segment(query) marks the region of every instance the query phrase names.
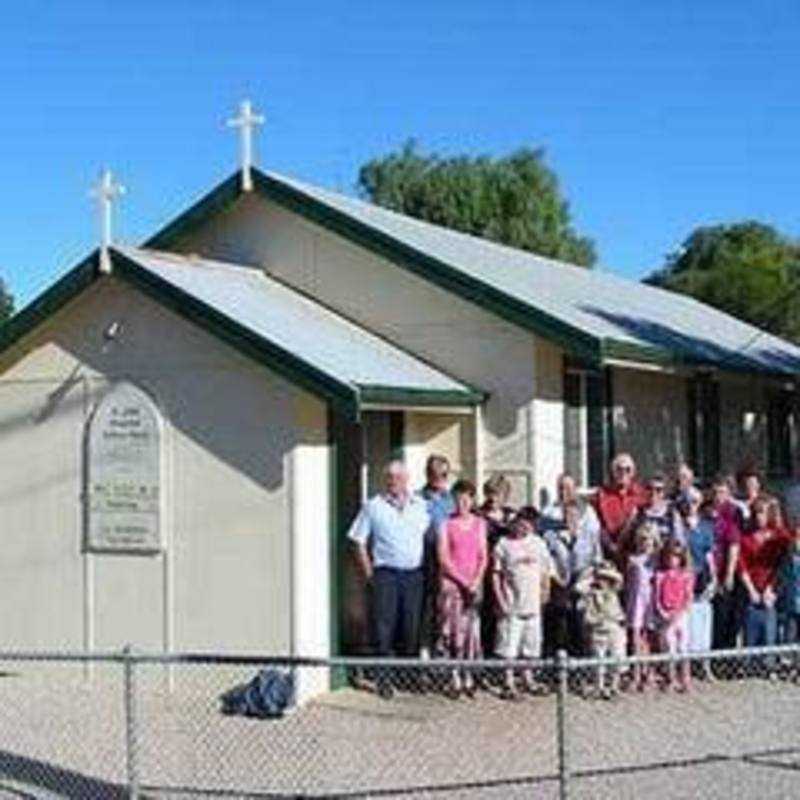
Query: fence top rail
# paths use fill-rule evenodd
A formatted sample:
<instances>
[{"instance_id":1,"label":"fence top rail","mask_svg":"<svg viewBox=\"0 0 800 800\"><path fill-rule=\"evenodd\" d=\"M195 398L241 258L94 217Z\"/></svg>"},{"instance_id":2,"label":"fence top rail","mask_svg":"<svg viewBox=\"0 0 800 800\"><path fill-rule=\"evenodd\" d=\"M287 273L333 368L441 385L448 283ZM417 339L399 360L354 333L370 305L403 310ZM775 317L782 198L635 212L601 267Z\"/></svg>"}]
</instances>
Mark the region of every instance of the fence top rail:
<instances>
[{"instance_id":1,"label":"fence top rail","mask_svg":"<svg viewBox=\"0 0 800 800\"><path fill-rule=\"evenodd\" d=\"M472 670L516 668L527 668L543 670L563 669L575 671L603 666L631 666L637 664L655 664L689 660L710 662L734 659L755 659L773 656L794 656L800 661L800 644L710 651L683 655L661 654L619 658L574 658L560 652L557 658L539 659L485 659L471 660L403 658L381 658L370 656L307 657L303 656L205 652L177 652L139 651L131 648L103 651L0 650L0 662L119 663L182 665L220 665L261 667L364 668L452 669L461 668Z\"/></svg>"},{"instance_id":2,"label":"fence top rail","mask_svg":"<svg viewBox=\"0 0 800 800\"><path fill-rule=\"evenodd\" d=\"M742 660L752 660L791 655L800 660L800 645L792 644L706 651L683 654L660 653L619 658L610 657L566 658L566 668L570 671L577 671L604 666L626 667L636 665L655 665L690 661L712 663L720 661Z\"/></svg>"}]
</instances>

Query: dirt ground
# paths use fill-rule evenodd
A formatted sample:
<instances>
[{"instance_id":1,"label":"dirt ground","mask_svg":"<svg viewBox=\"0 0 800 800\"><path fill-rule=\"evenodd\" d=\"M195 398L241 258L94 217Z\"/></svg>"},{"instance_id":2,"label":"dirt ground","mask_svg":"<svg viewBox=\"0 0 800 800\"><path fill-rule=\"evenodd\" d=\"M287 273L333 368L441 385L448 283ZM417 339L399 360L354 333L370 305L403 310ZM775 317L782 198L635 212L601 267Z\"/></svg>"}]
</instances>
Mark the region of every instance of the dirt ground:
<instances>
[{"instance_id":1,"label":"dirt ground","mask_svg":"<svg viewBox=\"0 0 800 800\"><path fill-rule=\"evenodd\" d=\"M221 716L218 696L252 674L252 670L176 667L172 690L164 667L147 667L137 671L137 748L134 764L146 797L212 797L297 798L307 797L553 798L559 797L556 700L552 695L507 702L488 692L455 701L438 694L399 694L387 702L369 692L346 689L326 695L280 720L267 721ZM585 700L571 693L565 709L566 757L571 774L569 798L738 798L792 798L800 795L800 687L788 682L753 679L700 684L688 695L658 692L625 696L613 701ZM120 667L97 668L90 681L80 668L10 669L0 680L0 798L122 798L126 777L124 692Z\"/></svg>"}]
</instances>

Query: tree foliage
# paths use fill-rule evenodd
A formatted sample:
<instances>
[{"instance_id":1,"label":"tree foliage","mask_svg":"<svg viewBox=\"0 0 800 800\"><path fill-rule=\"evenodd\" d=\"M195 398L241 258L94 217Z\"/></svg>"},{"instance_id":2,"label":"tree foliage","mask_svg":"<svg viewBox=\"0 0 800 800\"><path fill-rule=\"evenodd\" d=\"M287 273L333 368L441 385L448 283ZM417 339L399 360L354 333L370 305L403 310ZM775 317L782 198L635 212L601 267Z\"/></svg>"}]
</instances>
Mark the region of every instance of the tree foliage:
<instances>
[{"instance_id":1,"label":"tree foliage","mask_svg":"<svg viewBox=\"0 0 800 800\"><path fill-rule=\"evenodd\" d=\"M0 325L12 316L14 312L14 300L5 283L1 278L0 281Z\"/></svg>"},{"instance_id":2,"label":"tree foliage","mask_svg":"<svg viewBox=\"0 0 800 800\"><path fill-rule=\"evenodd\" d=\"M359 171L358 187L362 196L379 205L423 220L549 257L589 267L596 259L594 244L590 239L580 235L572 228L568 204L562 196L556 175L544 162L544 152L539 149L521 149L504 158L462 156L447 158L421 154L411 140L399 151L368 162Z\"/></svg>"},{"instance_id":3,"label":"tree foliage","mask_svg":"<svg viewBox=\"0 0 800 800\"><path fill-rule=\"evenodd\" d=\"M755 221L746 221L741 223L701 227L692 232L679 249L667 256L665 266L647 279L647 283L689 295L777 335L800 341L800 243L783 235L772 227Z\"/></svg>"}]
</instances>

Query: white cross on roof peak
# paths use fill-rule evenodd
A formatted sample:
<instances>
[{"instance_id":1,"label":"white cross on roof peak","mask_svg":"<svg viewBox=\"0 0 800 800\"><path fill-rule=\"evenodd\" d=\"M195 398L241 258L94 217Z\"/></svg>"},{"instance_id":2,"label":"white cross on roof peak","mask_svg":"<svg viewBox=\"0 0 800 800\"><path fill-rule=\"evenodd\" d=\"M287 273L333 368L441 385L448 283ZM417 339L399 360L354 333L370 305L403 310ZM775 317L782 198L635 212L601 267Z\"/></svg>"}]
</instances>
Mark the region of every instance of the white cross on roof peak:
<instances>
[{"instance_id":1,"label":"white cross on roof peak","mask_svg":"<svg viewBox=\"0 0 800 800\"><path fill-rule=\"evenodd\" d=\"M242 184L243 191L252 191L253 135L254 129L264 123L265 119L263 115L255 113L250 100L246 99L240 103L238 116L227 121L227 126L240 129L240 149Z\"/></svg>"},{"instance_id":2,"label":"white cross on roof peak","mask_svg":"<svg viewBox=\"0 0 800 800\"><path fill-rule=\"evenodd\" d=\"M117 182L108 168L104 168L101 172L97 183L92 189L90 194L97 202L99 215L100 235L100 269L105 272L110 272L110 262L108 254L108 249L112 242L112 206L115 200L125 194L125 187Z\"/></svg>"}]
</instances>

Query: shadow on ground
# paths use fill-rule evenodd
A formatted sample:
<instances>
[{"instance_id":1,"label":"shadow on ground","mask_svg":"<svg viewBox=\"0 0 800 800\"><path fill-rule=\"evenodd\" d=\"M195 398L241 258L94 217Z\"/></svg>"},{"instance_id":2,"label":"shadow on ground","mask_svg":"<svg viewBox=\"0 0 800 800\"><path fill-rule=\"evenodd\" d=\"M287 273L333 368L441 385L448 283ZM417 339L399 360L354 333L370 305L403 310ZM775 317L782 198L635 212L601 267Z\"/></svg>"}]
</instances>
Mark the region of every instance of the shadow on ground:
<instances>
[{"instance_id":1,"label":"shadow on ground","mask_svg":"<svg viewBox=\"0 0 800 800\"><path fill-rule=\"evenodd\" d=\"M82 800L89 798L102 798L106 800L123 800L128 796L125 787L99 779L43 761L23 756L6 751L0 751L0 790L7 796L26 798L40 798L44 796L41 790L51 793L55 797ZM5 785L8 780L13 785Z\"/></svg>"}]
</instances>

